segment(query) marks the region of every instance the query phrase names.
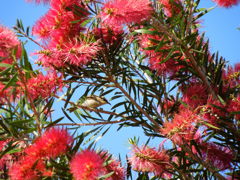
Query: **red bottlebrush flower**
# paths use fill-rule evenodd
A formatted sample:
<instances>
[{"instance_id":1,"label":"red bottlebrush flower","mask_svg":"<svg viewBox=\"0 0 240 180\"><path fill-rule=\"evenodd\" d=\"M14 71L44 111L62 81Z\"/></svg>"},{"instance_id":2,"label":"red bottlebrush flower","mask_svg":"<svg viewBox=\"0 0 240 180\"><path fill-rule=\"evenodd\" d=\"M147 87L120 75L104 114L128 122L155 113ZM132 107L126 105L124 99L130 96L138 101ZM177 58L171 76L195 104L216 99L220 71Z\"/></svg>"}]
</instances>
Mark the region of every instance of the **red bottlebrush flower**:
<instances>
[{"instance_id":1,"label":"red bottlebrush flower","mask_svg":"<svg viewBox=\"0 0 240 180\"><path fill-rule=\"evenodd\" d=\"M239 0L212 0L218 4L218 6L225 7L230 7L238 4L239 2Z\"/></svg>"},{"instance_id":2,"label":"red bottlebrush flower","mask_svg":"<svg viewBox=\"0 0 240 180\"><path fill-rule=\"evenodd\" d=\"M66 45L60 54L61 57L65 57L65 61L68 62L73 65L81 66L86 64L92 60L97 54L100 49L98 42L90 43L80 42L74 41L76 42L72 42Z\"/></svg>"},{"instance_id":3,"label":"red bottlebrush flower","mask_svg":"<svg viewBox=\"0 0 240 180\"><path fill-rule=\"evenodd\" d=\"M228 67L227 71L225 71L223 72L224 92L229 88L234 88L240 84L240 63L236 63L234 67Z\"/></svg>"},{"instance_id":4,"label":"red bottlebrush flower","mask_svg":"<svg viewBox=\"0 0 240 180\"><path fill-rule=\"evenodd\" d=\"M24 158L17 162L13 164L11 168L9 169L9 173L10 179L15 180L40 180L42 175L43 175L46 170L46 168L42 160L39 159L37 160L33 158L29 157L24 157Z\"/></svg>"},{"instance_id":5,"label":"red bottlebrush flower","mask_svg":"<svg viewBox=\"0 0 240 180\"><path fill-rule=\"evenodd\" d=\"M116 26L112 27L108 26L104 25L106 26L101 26L103 27L93 29L94 36L98 39L101 39L103 43L113 44L115 43L119 43L119 41L121 41L123 37L123 34L124 32L120 26Z\"/></svg>"},{"instance_id":6,"label":"red bottlebrush flower","mask_svg":"<svg viewBox=\"0 0 240 180\"><path fill-rule=\"evenodd\" d=\"M43 65L43 66L52 68L53 67L63 67L64 65L64 58L61 57L59 52L61 51L57 49L44 49L46 50L41 50L35 53L36 54L38 55L38 59L36 63L39 64Z\"/></svg>"},{"instance_id":7,"label":"red bottlebrush flower","mask_svg":"<svg viewBox=\"0 0 240 180\"><path fill-rule=\"evenodd\" d=\"M155 49L151 50L150 50L146 48L152 47L158 45L157 43L152 41L151 39L153 39L156 41L162 41L162 38L156 35L144 34L139 36L139 43L141 47L143 52L149 57L149 65L151 69L157 71L158 74L161 75L165 75L167 74L172 75L180 69L182 67L178 66L178 65L176 60L171 58L169 59L165 62L163 62L168 55L171 48L171 45L167 44L162 47L158 52L155 52Z\"/></svg>"},{"instance_id":8,"label":"red bottlebrush flower","mask_svg":"<svg viewBox=\"0 0 240 180\"><path fill-rule=\"evenodd\" d=\"M16 48L17 48L16 57L17 58L19 58L21 55L21 44L16 35L12 30L8 28L1 25L0 26L0 61L3 63L11 64L13 61L12 56L11 58L12 50Z\"/></svg>"},{"instance_id":9,"label":"red bottlebrush flower","mask_svg":"<svg viewBox=\"0 0 240 180\"><path fill-rule=\"evenodd\" d=\"M4 172L5 171L10 169L14 162L16 162L21 156L22 158L22 152L14 152L16 153L7 154L9 153L4 154L0 159L0 171ZM8 143L12 142L14 143L11 145L15 145L18 146L19 149L21 149L25 147L25 143L24 145L23 141L17 141L13 142L13 141L13 139L9 138L11 139L1 140L0 143L0 152L3 151L5 151L7 148Z\"/></svg>"},{"instance_id":10,"label":"red bottlebrush flower","mask_svg":"<svg viewBox=\"0 0 240 180\"><path fill-rule=\"evenodd\" d=\"M47 130L42 136L38 138L34 144L25 149L25 151L26 155L30 157L41 158L41 157L54 158L66 152L68 147L70 146L73 141L73 140L72 136L69 135L66 129L52 128L48 130Z\"/></svg>"},{"instance_id":11,"label":"red bottlebrush flower","mask_svg":"<svg viewBox=\"0 0 240 180\"><path fill-rule=\"evenodd\" d=\"M100 15L101 18L104 23L112 26L117 25L121 25L127 23L139 23L144 20L150 17L151 14L153 10L151 6L151 2L148 0L112 0L114 1L109 1L105 3L102 9L102 11Z\"/></svg>"},{"instance_id":12,"label":"red bottlebrush flower","mask_svg":"<svg viewBox=\"0 0 240 180\"><path fill-rule=\"evenodd\" d=\"M74 156L70 164L70 168L74 178L77 180L95 180L100 176L106 174L106 171L103 165L104 161L102 160L100 155L95 152L91 150L85 150Z\"/></svg>"},{"instance_id":13,"label":"red bottlebrush flower","mask_svg":"<svg viewBox=\"0 0 240 180\"><path fill-rule=\"evenodd\" d=\"M6 86L0 82L0 104L3 104L7 102L12 102L16 99L14 98L18 98L19 96L19 92L17 91L13 93L12 94L13 90L13 87L11 86L5 89Z\"/></svg>"},{"instance_id":14,"label":"red bottlebrush flower","mask_svg":"<svg viewBox=\"0 0 240 180\"><path fill-rule=\"evenodd\" d=\"M73 13L72 11L66 11L61 9L59 10L54 9L50 9L44 16L37 21L33 28L33 34L39 36L41 39L50 41L49 40L51 39L50 44L52 40L53 41L56 42L61 45L65 40L76 35L77 31L79 32L80 28L79 24L75 24L70 22L80 19L80 17L76 17Z\"/></svg>"},{"instance_id":15,"label":"red bottlebrush flower","mask_svg":"<svg viewBox=\"0 0 240 180\"><path fill-rule=\"evenodd\" d=\"M131 163L133 169L140 172L152 172L157 176L163 177L166 175L165 171L168 167L170 158L169 157L164 150L160 151L156 150L155 148L151 148L146 146L144 146L140 148L136 146L134 146L133 149L133 156L129 158L129 162Z\"/></svg>"},{"instance_id":16,"label":"red bottlebrush flower","mask_svg":"<svg viewBox=\"0 0 240 180\"><path fill-rule=\"evenodd\" d=\"M79 12L79 9L85 9L85 7L80 4L80 1L76 0L51 0L50 4L51 6L50 10L41 18L37 21L33 28L33 34L39 36L41 40L44 40L47 45L48 48L61 48L63 44L64 44L75 37L75 36L79 36L79 32L80 32L85 28L81 27L81 23L86 19L87 15L88 15L87 10L82 10L81 15L80 17L79 14L73 13L72 9L76 6L80 7L82 7L78 9ZM74 21L77 23L72 23Z\"/></svg>"},{"instance_id":17,"label":"red bottlebrush flower","mask_svg":"<svg viewBox=\"0 0 240 180\"><path fill-rule=\"evenodd\" d=\"M106 166L105 164L106 174L114 172L113 173L109 178L106 179L109 180L124 180L125 178L125 171L123 167L121 167L120 162L112 158L111 155L106 152L102 152L101 154L103 159L104 159Z\"/></svg>"},{"instance_id":18,"label":"red bottlebrush flower","mask_svg":"<svg viewBox=\"0 0 240 180\"><path fill-rule=\"evenodd\" d=\"M206 163L210 162L209 163L220 170L223 170L231 168L231 162L233 162L233 160L234 156L232 151L229 148L220 146L213 143L202 143L201 146L201 151L202 157Z\"/></svg>"},{"instance_id":19,"label":"red bottlebrush flower","mask_svg":"<svg viewBox=\"0 0 240 180\"><path fill-rule=\"evenodd\" d=\"M163 99L163 106L158 106L158 112L161 113L173 113L178 110L179 106L179 102L178 104L175 99Z\"/></svg>"},{"instance_id":20,"label":"red bottlebrush flower","mask_svg":"<svg viewBox=\"0 0 240 180\"><path fill-rule=\"evenodd\" d=\"M63 87L63 82L60 76L59 78L56 73L52 72L49 72L47 75L39 74L35 77L33 77L27 80L26 85L27 89L25 89L25 84L24 84L21 82L19 82L20 86L20 91L25 92L23 91L27 91L28 95L28 98L36 99L40 97L43 98L47 98L49 97Z\"/></svg>"},{"instance_id":21,"label":"red bottlebrush flower","mask_svg":"<svg viewBox=\"0 0 240 180\"><path fill-rule=\"evenodd\" d=\"M8 96L9 94L9 88L5 89L4 90L5 86L5 85L0 82L0 103L3 103L5 100L4 99L10 96Z\"/></svg>"},{"instance_id":22,"label":"red bottlebrush flower","mask_svg":"<svg viewBox=\"0 0 240 180\"><path fill-rule=\"evenodd\" d=\"M163 5L164 11L166 15L166 16L171 17L172 17L173 14L178 14L180 12L180 8L179 8L181 4L181 1L179 0L159 0L159 3Z\"/></svg>"},{"instance_id":23,"label":"red bottlebrush flower","mask_svg":"<svg viewBox=\"0 0 240 180\"><path fill-rule=\"evenodd\" d=\"M214 126L218 126L219 119L222 117L226 117L227 115L227 110L224 110L227 108L225 104L224 106L219 100L215 100L210 96L207 101L207 103L201 110L203 114L203 118L204 118L206 122Z\"/></svg>"},{"instance_id":24,"label":"red bottlebrush flower","mask_svg":"<svg viewBox=\"0 0 240 180\"><path fill-rule=\"evenodd\" d=\"M193 112L188 109L181 109L181 111L177 114L176 114L171 122L165 122L162 129L160 131L161 133L169 138L175 143L180 145L184 143L188 142L191 140L196 139L197 132L196 125L199 121L199 117Z\"/></svg>"},{"instance_id":25,"label":"red bottlebrush flower","mask_svg":"<svg viewBox=\"0 0 240 180\"><path fill-rule=\"evenodd\" d=\"M207 103L208 95L207 89L203 84L199 83L191 83L190 85L186 87L187 88L183 90L183 98L182 100L192 108L194 109L198 107L199 106L205 105Z\"/></svg>"},{"instance_id":26,"label":"red bottlebrush flower","mask_svg":"<svg viewBox=\"0 0 240 180\"><path fill-rule=\"evenodd\" d=\"M9 167L9 162L12 158L11 155L7 154L6 154L2 156L0 160L0 170L1 172L4 168L5 165L8 169ZM7 145L8 141L9 140L1 140L0 143L0 152L3 151L5 146Z\"/></svg>"},{"instance_id":27,"label":"red bottlebrush flower","mask_svg":"<svg viewBox=\"0 0 240 180\"><path fill-rule=\"evenodd\" d=\"M240 112L240 96L239 96L236 98L231 99L229 103L228 102L228 107L227 108L228 112L232 113L233 112ZM240 120L240 114L236 114L235 117L237 120Z\"/></svg>"},{"instance_id":28,"label":"red bottlebrush flower","mask_svg":"<svg viewBox=\"0 0 240 180\"><path fill-rule=\"evenodd\" d=\"M179 66L177 65L177 61L173 60L175 59L170 59L163 63L162 62L167 56L162 54L161 56L160 53L158 54L154 57L150 57L149 60L149 65L151 69L156 71L158 75L164 75L168 74L169 75L173 75L176 71L177 73L177 69L179 69Z\"/></svg>"},{"instance_id":29,"label":"red bottlebrush flower","mask_svg":"<svg viewBox=\"0 0 240 180\"><path fill-rule=\"evenodd\" d=\"M38 62L45 66L53 66L60 67L67 63L72 65L81 66L85 65L93 59L97 54L100 49L98 42L91 43L81 42L75 40L75 41L70 42L65 44L62 49L52 49L48 50L40 51L37 53L43 55L39 58Z\"/></svg>"},{"instance_id":30,"label":"red bottlebrush flower","mask_svg":"<svg viewBox=\"0 0 240 180\"><path fill-rule=\"evenodd\" d=\"M72 7L74 5L80 5L79 0L51 0L50 3L51 7L53 8L60 9L64 9L68 7Z\"/></svg>"}]
</instances>

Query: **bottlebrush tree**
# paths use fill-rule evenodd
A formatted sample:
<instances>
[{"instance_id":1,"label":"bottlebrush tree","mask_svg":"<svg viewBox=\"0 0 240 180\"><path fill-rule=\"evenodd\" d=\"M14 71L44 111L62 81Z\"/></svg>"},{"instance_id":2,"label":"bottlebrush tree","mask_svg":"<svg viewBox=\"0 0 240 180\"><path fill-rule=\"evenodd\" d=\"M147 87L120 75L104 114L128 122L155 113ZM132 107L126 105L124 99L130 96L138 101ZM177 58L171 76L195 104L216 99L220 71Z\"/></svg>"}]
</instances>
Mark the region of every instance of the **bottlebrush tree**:
<instances>
[{"instance_id":1,"label":"bottlebrush tree","mask_svg":"<svg viewBox=\"0 0 240 180\"><path fill-rule=\"evenodd\" d=\"M210 52L208 40L201 31L201 18L212 9L199 8L200 0L34 0L28 0L37 4L44 3L49 6L48 12L37 21L30 33L30 28L25 28L19 19L13 30L0 25L0 81L0 158L1 179L24 180L41 179L112 180L135 179L147 180L164 179L240 179L240 93L240 63L230 67L218 53ZM147 142L143 146L134 138L128 141L133 145L125 163L112 156L111 152L97 148L96 138L104 135L113 124L120 129L128 127L141 127L150 140L154 139L159 141L159 147L150 147ZM30 40L40 47L34 53L37 57L36 65L32 66L34 62L30 62L24 44L17 36ZM220 6L228 8L238 4L239 0L213 0ZM62 113L62 117L58 119L53 115L54 110ZM81 126L93 126L91 131L82 131ZM98 104L85 102L90 99L95 100Z\"/></svg>"}]
</instances>

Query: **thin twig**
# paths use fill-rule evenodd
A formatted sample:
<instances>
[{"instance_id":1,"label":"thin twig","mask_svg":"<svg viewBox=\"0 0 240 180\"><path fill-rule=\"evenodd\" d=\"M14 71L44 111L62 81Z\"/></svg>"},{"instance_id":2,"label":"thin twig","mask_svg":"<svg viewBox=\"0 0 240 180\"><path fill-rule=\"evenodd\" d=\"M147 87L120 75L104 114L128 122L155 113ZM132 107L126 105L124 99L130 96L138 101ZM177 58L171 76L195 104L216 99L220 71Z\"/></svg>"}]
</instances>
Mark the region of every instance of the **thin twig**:
<instances>
[{"instance_id":1,"label":"thin twig","mask_svg":"<svg viewBox=\"0 0 240 180\"><path fill-rule=\"evenodd\" d=\"M185 150L190 156L192 158L196 161L201 164L211 172L212 172L214 176L218 178L218 180L225 180L225 178L215 170L214 170L210 164L205 162L200 158L196 155L192 153L192 151L185 145L184 147L183 145L183 150Z\"/></svg>"},{"instance_id":2,"label":"thin twig","mask_svg":"<svg viewBox=\"0 0 240 180\"><path fill-rule=\"evenodd\" d=\"M206 86L209 92L213 97L215 99L217 99L217 96L211 86L206 76L206 75L202 69L197 63L197 62L193 56L190 52L189 48L184 45L181 40L174 35L174 34L169 31L169 28L168 28L163 24L158 21L154 21L154 23L160 31L167 35L168 36L174 41L175 41L176 45L178 45L182 48L184 53L190 60L193 66L193 67L197 72L203 82Z\"/></svg>"},{"instance_id":3,"label":"thin twig","mask_svg":"<svg viewBox=\"0 0 240 180\"><path fill-rule=\"evenodd\" d=\"M99 86L99 85L107 87L116 87L114 85L106 84L101 84L92 82L78 81L67 80L63 80L63 82L69 83L73 83L73 82L77 83L81 84L79 83L94 85L95 86Z\"/></svg>"},{"instance_id":4,"label":"thin twig","mask_svg":"<svg viewBox=\"0 0 240 180\"><path fill-rule=\"evenodd\" d=\"M36 108L32 99L29 95L28 91L28 87L27 86L25 77L22 71L16 62L15 66L19 74L20 80L20 82L22 82L24 86L24 88L27 98L30 102L30 106L33 111L35 119L37 126L38 134L41 135L41 128L40 117L39 113L38 113ZM13 57L15 61L17 60L15 59L17 58Z\"/></svg>"},{"instance_id":5,"label":"thin twig","mask_svg":"<svg viewBox=\"0 0 240 180\"><path fill-rule=\"evenodd\" d=\"M63 123L55 124L55 126L66 126L64 125L69 126L67 125L72 126L92 126L101 125L114 124L128 121L128 119L124 119L122 120L113 121L105 122L90 123Z\"/></svg>"},{"instance_id":6,"label":"thin twig","mask_svg":"<svg viewBox=\"0 0 240 180\"><path fill-rule=\"evenodd\" d=\"M158 123L146 112L142 109L138 103L128 94L122 86L120 86L118 82L112 78L110 78L110 81L114 83L117 88L130 100L136 108L150 120L156 127L154 128L155 132L159 132L160 127Z\"/></svg>"},{"instance_id":7,"label":"thin twig","mask_svg":"<svg viewBox=\"0 0 240 180\"><path fill-rule=\"evenodd\" d=\"M43 49L45 49L45 47L44 47L39 43L35 40L27 35L26 33L22 31L18 28L15 30L19 31L17 32L22 35L33 42L37 45Z\"/></svg>"}]
</instances>

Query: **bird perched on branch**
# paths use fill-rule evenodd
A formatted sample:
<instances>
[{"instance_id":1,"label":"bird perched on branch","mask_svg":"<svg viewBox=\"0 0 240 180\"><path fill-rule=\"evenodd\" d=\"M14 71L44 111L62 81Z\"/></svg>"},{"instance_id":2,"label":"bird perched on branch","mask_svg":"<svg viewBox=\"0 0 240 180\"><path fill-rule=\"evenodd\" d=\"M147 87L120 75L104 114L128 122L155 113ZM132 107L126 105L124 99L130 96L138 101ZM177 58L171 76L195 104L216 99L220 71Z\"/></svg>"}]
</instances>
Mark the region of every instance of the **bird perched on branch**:
<instances>
[{"instance_id":1,"label":"bird perched on branch","mask_svg":"<svg viewBox=\"0 0 240 180\"><path fill-rule=\"evenodd\" d=\"M81 99L79 100L81 101L77 102L77 105L84 107L92 108L96 108L103 105L107 104L111 104L106 100L106 98L102 96L91 95ZM71 112L72 112L79 108L80 107L75 106L74 107L70 107L68 110Z\"/></svg>"}]
</instances>

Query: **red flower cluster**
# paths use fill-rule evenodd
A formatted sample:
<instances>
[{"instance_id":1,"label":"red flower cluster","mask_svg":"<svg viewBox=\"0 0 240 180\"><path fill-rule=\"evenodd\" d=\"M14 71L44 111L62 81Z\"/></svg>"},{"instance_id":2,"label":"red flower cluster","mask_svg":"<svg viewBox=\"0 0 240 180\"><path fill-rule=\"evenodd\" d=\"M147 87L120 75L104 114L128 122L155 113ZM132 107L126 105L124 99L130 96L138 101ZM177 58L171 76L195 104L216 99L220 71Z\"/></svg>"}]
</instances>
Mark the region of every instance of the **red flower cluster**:
<instances>
[{"instance_id":1,"label":"red flower cluster","mask_svg":"<svg viewBox=\"0 0 240 180\"><path fill-rule=\"evenodd\" d=\"M33 28L33 34L39 36L46 44L43 50L36 52L39 56L38 63L48 67L62 67L68 64L79 66L85 65L94 58L99 50L98 42L89 42L81 40L79 34L84 28L80 25L86 19L88 14L86 9L80 1L76 0L50 0L50 10L39 20L37 22Z\"/></svg>"},{"instance_id":2,"label":"red flower cluster","mask_svg":"<svg viewBox=\"0 0 240 180\"><path fill-rule=\"evenodd\" d=\"M14 163L12 167L9 170L9 175L12 180L35 180L40 179L41 176L48 176L52 174L46 169L46 168L43 160L39 159L37 160L30 157L23 157L21 160L16 163Z\"/></svg>"},{"instance_id":3,"label":"red flower cluster","mask_svg":"<svg viewBox=\"0 0 240 180\"><path fill-rule=\"evenodd\" d=\"M8 169L10 164L9 162L12 158L11 155L7 154L5 154L5 155L1 157L0 162L0 170L1 172L4 168L5 165ZM0 140L0 152L3 151L4 151L5 147L9 141L7 140Z\"/></svg>"},{"instance_id":4,"label":"red flower cluster","mask_svg":"<svg viewBox=\"0 0 240 180\"><path fill-rule=\"evenodd\" d=\"M100 16L103 22L111 26L119 26L123 24L134 23L140 23L140 22L149 18L153 10L151 6L151 1L149 0L113 0L106 3L105 3L100 14Z\"/></svg>"},{"instance_id":5,"label":"red flower cluster","mask_svg":"<svg viewBox=\"0 0 240 180\"><path fill-rule=\"evenodd\" d=\"M49 42L48 47L53 48L60 47L64 44L62 43L68 42L69 38L73 37L83 29L80 26L80 24L85 18L86 13L81 17L80 17L76 15L71 11L67 9L72 8L76 5L82 7L79 3L78 0L51 0L50 4L51 6L50 10L39 20L37 22L33 28L33 33L34 35L38 35L41 39L48 40ZM78 21L79 23L70 23L74 21Z\"/></svg>"},{"instance_id":6,"label":"red flower cluster","mask_svg":"<svg viewBox=\"0 0 240 180\"><path fill-rule=\"evenodd\" d=\"M175 58L167 58L169 54L169 52L172 47L170 43L164 43L164 45L159 49L157 51L155 50L158 44L162 41L164 41L164 39L158 35L147 34L143 34L139 36L139 43L142 50L148 57L149 59L149 65L151 69L156 71L159 75L167 75L165 74L173 75L179 70L183 67L179 66L177 60L181 60L185 58L179 54L180 55L175 55ZM154 31L150 29L151 32L154 33Z\"/></svg>"},{"instance_id":7,"label":"red flower cluster","mask_svg":"<svg viewBox=\"0 0 240 180\"><path fill-rule=\"evenodd\" d=\"M3 63L12 64L13 61L12 52L15 49L17 49L16 54L16 58L20 58L21 54L21 44L16 35L13 31L8 28L1 25L0 26L0 62Z\"/></svg>"},{"instance_id":8,"label":"red flower cluster","mask_svg":"<svg viewBox=\"0 0 240 180\"><path fill-rule=\"evenodd\" d=\"M237 5L240 1L238 0L212 0L215 1L219 6L224 7L230 7L234 5Z\"/></svg>"},{"instance_id":9,"label":"red flower cluster","mask_svg":"<svg viewBox=\"0 0 240 180\"><path fill-rule=\"evenodd\" d=\"M62 129L52 128L48 130L45 133L35 141L32 145L25 149L25 152L27 156L37 159L44 157L45 158L54 158L66 152L68 147L70 146L73 141L73 139L68 133L66 129Z\"/></svg>"},{"instance_id":10,"label":"red flower cluster","mask_svg":"<svg viewBox=\"0 0 240 180\"><path fill-rule=\"evenodd\" d=\"M104 157L103 157L94 151L90 150L85 150L75 155L70 164L70 168L73 175L76 180L95 180L99 177L109 173L114 172L107 180L123 180L124 178L124 171L120 166L120 164L116 161L109 162L106 166L104 166L104 162L109 160L109 155L105 154L104 153Z\"/></svg>"},{"instance_id":11,"label":"red flower cluster","mask_svg":"<svg viewBox=\"0 0 240 180\"><path fill-rule=\"evenodd\" d=\"M237 87L240 83L240 63L236 63L234 67L229 66L227 70L223 72L223 78L222 76L224 83L224 92L229 88L233 88Z\"/></svg>"},{"instance_id":12,"label":"red flower cluster","mask_svg":"<svg viewBox=\"0 0 240 180\"><path fill-rule=\"evenodd\" d=\"M226 110L223 110L227 108L227 106L223 104L218 100L214 99L210 96L207 101L207 103L202 109L203 114L203 118L210 124L214 126L218 126L219 119L222 118L226 117L228 115Z\"/></svg>"},{"instance_id":13,"label":"red flower cluster","mask_svg":"<svg viewBox=\"0 0 240 180\"><path fill-rule=\"evenodd\" d=\"M231 164L233 161L234 156L232 151L229 148L220 146L213 143L201 143L201 149L202 157L205 162L208 162L213 166L219 169L220 170L224 170L232 167Z\"/></svg>"},{"instance_id":14,"label":"red flower cluster","mask_svg":"<svg viewBox=\"0 0 240 180\"><path fill-rule=\"evenodd\" d=\"M0 82L0 103L4 103L5 102L5 98L8 98L10 94L9 93L9 88L5 89L5 85Z\"/></svg>"},{"instance_id":15,"label":"red flower cluster","mask_svg":"<svg viewBox=\"0 0 240 180\"><path fill-rule=\"evenodd\" d=\"M104 44L113 44L119 42L122 38L122 36L124 32L121 27L117 26L109 27L111 26L103 25L102 27L93 29L94 36L98 39L101 39Z\"/></svg>"},{"instance_id":16,"label":"red flower cluster","mask_svg":"<svg viewBox=\"0 0 240 180\"><path fill-rule=\"evenodd\" d=\"M106 165L105 166L106 172L109 173L114 173L108 178L106 179L109 180L124 180L125 178L125 171L123 167L121 166L120 162L112 158L112 156L106 152L105 152L101 153L102 160L103 158L104 160Z\"/></svg>"},{"instance_id":17,"label":"red flower cluster","mask_svg":"<svg viewBox=\"0 0 240 180\"><path fill-rule=\"evenodd\" d=\"M38 51L37 54L39 54L39 58L38 62L43 65L46 66L53 66L59 67L64 66L64 64L68 63L72 65L81 66L86 64L92 60L97 54L100 49L98 42L91 43L81 42L77 40L74 40L70 42L63 45L62 49L56 48L54 48L47 50Z\"/></svg>"},{"instance_id":18,"label":"red flower cluster","mask_svg":"<svg viewBox=\"0 0 240 180\"><path fill-rule=\"evenodd\" d=\"M173 14L178 14L180 12L180 8L179 8L181 5L181 0L159 0L159 3L163 5L164 11L166 15L166 16L171 17L172 17Z\"/></svg>"},{"instance_id":19,"label":"red flower cluster","mask_svg":"<svg viewBox=\"0 0 240 180\"><path fill-rule=\"evenodd\" d=\"M197 108L199 106L205 105L207 103L208 97L208 93L207 89L202 83L198 82L190 82L192 83L188 86L183 88L182 87L183 95L182 101L184 102L193 109Z\"/></svg>"},{"instance_id":20,"label":"red flower cluster","mask_svg":"<svg viewBox=\"0 0 240 180\"><path fill-rule=\"evenodd\" d=\"M65 153L66 153L67 149L71 144L73 142L73 138L69 135L66 129L62 129L52 128L48 130L31 145L25 149L25 156L22 156L20 160L13 164L9 171L9 175L11 179L22 180L27 180L40 179L40 177L46 176L50 176L52 175L51 171L47 169L45 164L44 161L45 159L54 158Z\"/></svg>"},{"instance_id":21,"label":"red flower cluster","mask_svg":"<svg viewBox=\"0 0 240 180\"><path fill-rule=\"evenodd\" d=\"M47 75L39 74L35 77L33 77L27 80L26 84L22 83L24 82L19 82L20 88L20 92L25 93L23 92L27 91L28 98L30 98L34 100L40 97L43 98L47 98L54 94L60 89L63 87L63 82L60 76L59 78L55 72L49 72Z\"/></svg>"},{"instance_id":22,"label":"red flower cluster","mask_svg":"<svg viewBox=\"0 0 240 180\"><path fill-rule=\"evenodd\" d=\"M236 114L235 115L236 120L240 120L240 112L239 114L240 110L240 95L236 98L231 99L229 103L228 104L228 109L227 107L228 112L233 113L238 113Z\"/></svg>"},{"instance_id":23,"label":"red flower cluster","mask_svg":"<svg viewBox=\"0 0 240 180\"><path fill-rule=\"evenodd\" d=\"M170 139L175 143L179 145L181 145L197 138L197 132L196 125L200 120L199 116L190 110L185 108L184 108L177 114L175 114L173 120L170 122L166 122L163 124L163 128L160 131L161 133Z\"/></svg>"},{"instance_id":24,"label":"red flower cluster","mask_svg":"<svg viewBox=\"0 0 240 180\"><path fill-rule=\"evenodd\" d=\"M165 177L167 174L165 171L169 165L169 161L170 159L169 157L164 150L160 151L156 150L156 149L145 146L144 146L140 148L136 146L134 146L133 149L133 153L132 157L129 158L129 162L131 163L133 169L140 172L151 172L160 177Z\"/></svg>"}]
</instances>

